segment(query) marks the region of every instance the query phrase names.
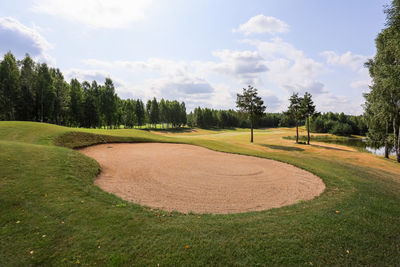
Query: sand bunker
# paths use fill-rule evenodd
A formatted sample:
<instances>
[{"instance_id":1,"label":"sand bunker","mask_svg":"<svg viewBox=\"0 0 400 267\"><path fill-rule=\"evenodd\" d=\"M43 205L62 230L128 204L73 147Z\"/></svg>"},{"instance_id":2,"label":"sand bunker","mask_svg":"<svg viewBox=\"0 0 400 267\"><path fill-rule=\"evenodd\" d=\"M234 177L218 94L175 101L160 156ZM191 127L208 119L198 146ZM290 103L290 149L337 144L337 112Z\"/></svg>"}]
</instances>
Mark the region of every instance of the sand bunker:
<instances>
[{"instance_id":1,"label":"sand bunker","mask_svg":"<svg viewBox=\"0 0 400 267\"><path fill-rule=\"evenodd\" d=\"M324 191L325 186L321 179L314 175L291 165L271 160L254 157L230 154L212 151L205 148L189 145L179 144L141 143L137 144L106 144L89 147L79 150L84 154L96 159L102 167L102 171L94 183L99 187L124 199L132 202L151 207L171 211L202 213L217 213L221 214L265 210L270 208L279 207L314 198Z\"/></svg>"}]
</instances>

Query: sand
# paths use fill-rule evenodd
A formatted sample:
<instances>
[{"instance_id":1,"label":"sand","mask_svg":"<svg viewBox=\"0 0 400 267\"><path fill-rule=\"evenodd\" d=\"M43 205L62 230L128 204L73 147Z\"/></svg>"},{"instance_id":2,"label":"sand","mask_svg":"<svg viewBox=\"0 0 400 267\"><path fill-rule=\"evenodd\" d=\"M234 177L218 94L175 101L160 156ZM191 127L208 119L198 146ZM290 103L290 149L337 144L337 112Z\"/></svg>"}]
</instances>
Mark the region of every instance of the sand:
<instances>
[{"instance_id":1,"label":"sand","mask_svg":"<svg viewBox=\"0 0 400 267\"><path fill-rule=\"evenodd\" d=\"M170 211L223 214L265 210L292 204L302 200L309 200L321 194L326 187L320 178L308 172L291 165L272 160L254 157L217 152L198 146L179 144L145 143L136 144L103 144L80 149L80 152L97 160L103 169L95 181L97 186L128 201L150 207Z\"/></svg>"}]
</instances>

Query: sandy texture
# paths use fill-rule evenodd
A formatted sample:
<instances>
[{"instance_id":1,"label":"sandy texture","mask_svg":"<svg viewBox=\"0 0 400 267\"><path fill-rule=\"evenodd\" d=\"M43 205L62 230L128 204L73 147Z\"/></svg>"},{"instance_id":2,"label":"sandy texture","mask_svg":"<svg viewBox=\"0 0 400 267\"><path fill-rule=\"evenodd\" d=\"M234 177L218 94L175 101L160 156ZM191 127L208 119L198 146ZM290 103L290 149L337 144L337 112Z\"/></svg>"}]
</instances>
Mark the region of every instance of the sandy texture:
<instances>
[{"instance_id":1,"label":"sandy texture","mask_svg":"<svg viewBox=\"0 0 400 267\"><path fill-rule=\"evenodd\" d=\"M96 159L102 167L102 171L94 183L104 190L113 193L126 200L151 207L171 211L202 213L216 213L221 214L263 210L295 203L301 200L309 200L324 192L325 186L321 179L314 175L291 165L271 160L212 151L205 148L189 145L177 144L143 143L141 144L106 144L89 147L79 150L84 154Z\"/></svg>"}]
</instances>

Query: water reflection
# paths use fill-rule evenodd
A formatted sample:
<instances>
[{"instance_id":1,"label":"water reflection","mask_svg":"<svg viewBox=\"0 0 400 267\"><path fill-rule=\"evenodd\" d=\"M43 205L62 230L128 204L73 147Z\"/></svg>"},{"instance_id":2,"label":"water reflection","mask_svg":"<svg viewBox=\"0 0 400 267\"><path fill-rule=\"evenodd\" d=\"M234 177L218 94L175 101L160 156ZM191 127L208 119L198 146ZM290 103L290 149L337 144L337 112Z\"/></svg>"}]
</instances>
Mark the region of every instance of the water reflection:
<instances>
[{"instance_id":1,"label":"water reflection","mask_svg":"<svg viewBox=\"0 0 400 267\"><path fill-rule=\"evenodd\" d=\"M367 150L372 153L376 155L384 155L385 151L385 148L383 147L381 147L377 149L369 147L365 147L366 149ZM390 155L395 155L395 152L392 150L390 153Z\"/></svg>"},{"instance_id":2,"label":"water reflection","mask_svg":"<svg viewBox=\"0 0 400 267\"><path fill-rule=\"evenodd\" d=\"M360 151L374 153L372 154L379 155L384 155L384 147L377 148L377 149L370 147L368 147L366 142L366 138L342 137L333 137L326 135L320 135L316 136L312 135L311 137L311 141L315 141L320 142L329 143L347 146L355 148ZM306 141L306 137L304 136L300 136L299 139L304 142ZM389 155L395 155L395 152L392 150ZM289 137L289 136L285 138L288 139L295 139L295 137Z\"/></svg>"}]
</instances>

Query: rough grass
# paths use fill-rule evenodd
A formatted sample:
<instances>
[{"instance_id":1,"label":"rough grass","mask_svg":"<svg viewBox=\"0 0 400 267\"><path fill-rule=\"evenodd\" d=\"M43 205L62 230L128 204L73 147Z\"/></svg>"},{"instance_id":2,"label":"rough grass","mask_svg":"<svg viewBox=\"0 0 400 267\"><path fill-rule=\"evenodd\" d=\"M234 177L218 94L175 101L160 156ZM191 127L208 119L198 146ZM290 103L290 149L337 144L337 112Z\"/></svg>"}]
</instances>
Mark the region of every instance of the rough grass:
<instances>
[{"instance_id":1,"label":"rough grass","mask_svg":"<svg viewBox=\"0 0 400 267\"><path fill-rule=\"evenodd\" d=\"M256 132L254 145L248 142L248 133L241 131L222 131L218 133L193 135L188 132L162 135L140 130L105 130L73 129L38 123L0 122L0 266L20 266L41 265L68 266L77 264L86 265L133 266L179 265L202 266L207 265L240 266L263 265L396 265L400 256L400 167L392 161L385 160L366 153L328 150L322 148L297 145L292 141L281 139L293 130L283 129L272 129ZM227 215L204 215L172 213L154 210L124 201L93 186L93 180L100 169L97 162L69 148L104 142L184 142L232 153L239 153L270 158L290 163L314 173L321 177L327 185L326 191L318 198L286 207L266 211Z\"/></svg>"}]
</instances>

